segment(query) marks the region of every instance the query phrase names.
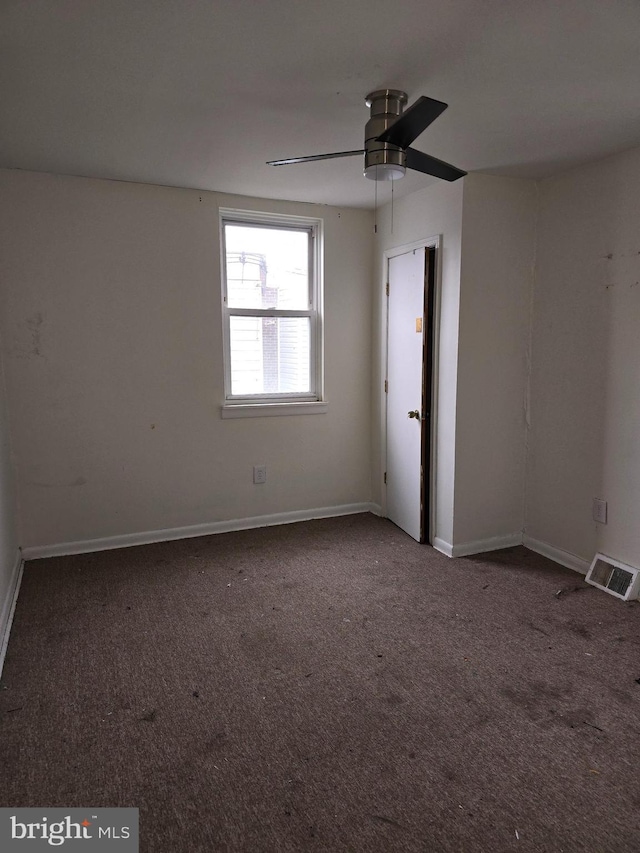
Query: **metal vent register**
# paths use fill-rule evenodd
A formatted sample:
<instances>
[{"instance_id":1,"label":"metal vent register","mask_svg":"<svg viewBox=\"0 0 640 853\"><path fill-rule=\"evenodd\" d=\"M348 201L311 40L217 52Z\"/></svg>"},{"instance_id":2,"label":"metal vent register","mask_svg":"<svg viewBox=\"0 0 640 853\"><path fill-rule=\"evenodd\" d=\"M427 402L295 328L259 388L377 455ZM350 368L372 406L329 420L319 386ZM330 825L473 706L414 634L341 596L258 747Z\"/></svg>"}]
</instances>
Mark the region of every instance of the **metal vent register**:
<instances>
[{"instance_id":1,"label":"metal vent register","mask_svg":"<svg viewBox=\"0 0 640 853\"><path fill-rule=\"evenodd\" d=\"M636 569L598 552L593 560L585 580L589 583L619 598L626 600L637 598L640 591L640 570Z\"/></svg>"}]
</instances>

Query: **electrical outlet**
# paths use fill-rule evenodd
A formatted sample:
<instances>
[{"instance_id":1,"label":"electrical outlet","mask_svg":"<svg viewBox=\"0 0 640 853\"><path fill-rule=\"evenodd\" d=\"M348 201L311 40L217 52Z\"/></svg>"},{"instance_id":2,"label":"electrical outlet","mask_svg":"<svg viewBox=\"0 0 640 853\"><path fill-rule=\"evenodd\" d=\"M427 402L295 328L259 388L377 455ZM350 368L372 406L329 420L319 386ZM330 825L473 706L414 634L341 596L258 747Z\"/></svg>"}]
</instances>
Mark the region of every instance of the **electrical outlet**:
<instances>
[{"instance_id":1,"label":"electrical outlet","mask_svg":"<svg viewBox=\"0 0 640 853\"><path fill-rule=\"evenodd\" d=\"M253 467L253 480L254 484L262 484L266 483L267 476L266 469L266 465L259 465Z\"/></svg>"},{"instance_id":2,"label":"electrical outlet","mask_svg":"<svg viewBox=\"0 0 640 853\"><path fill-rule=\"evenodd\" d=\"M605 500L594 498L593 501L592 512L594 521L603 524L607 524L607 503Z\"/></svg>"}]
</instances>

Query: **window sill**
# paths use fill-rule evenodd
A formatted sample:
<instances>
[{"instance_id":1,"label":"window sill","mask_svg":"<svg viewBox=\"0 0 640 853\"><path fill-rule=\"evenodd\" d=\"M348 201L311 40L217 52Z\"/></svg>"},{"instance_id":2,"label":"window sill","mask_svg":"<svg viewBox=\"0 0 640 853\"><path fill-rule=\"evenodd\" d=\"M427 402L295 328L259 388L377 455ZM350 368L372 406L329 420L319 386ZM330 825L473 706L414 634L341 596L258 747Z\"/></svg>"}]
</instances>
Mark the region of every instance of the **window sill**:
<instances>
[{"instance_id":1,"label":"window sill","mask_svg":"<svg viewBox=\"0 0 640 853\"><path fill-rule=\"evenodd\" d=\"M221 415L222 419L302 415L325 414L328 410L328 402L289 402L287 403L226 404L221 407Z\"/></svg>"}]
</instances>

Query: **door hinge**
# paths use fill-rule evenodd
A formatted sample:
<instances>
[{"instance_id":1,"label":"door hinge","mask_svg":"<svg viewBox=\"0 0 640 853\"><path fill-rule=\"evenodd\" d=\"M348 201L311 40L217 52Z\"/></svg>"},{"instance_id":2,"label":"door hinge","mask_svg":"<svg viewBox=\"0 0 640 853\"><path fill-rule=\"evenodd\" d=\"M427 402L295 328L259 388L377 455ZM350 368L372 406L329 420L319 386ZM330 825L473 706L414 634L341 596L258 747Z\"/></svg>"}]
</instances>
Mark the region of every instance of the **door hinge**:
<instances>
[{"instance_id":1,"label":"door hinge","mask_svg":"<svg viewBox=\"0 0 640 853\"><path fill-rule=\"evenodd\" d=\"M386 485L387 481L387 472L384 472L384 482Z\"/></svg>"},{"instance_id":2,"label":"door hinge","mask_svg":"<svg viewBox=\"0 0 640 853\"><path fill-rule=\"evenodd\" d=\"M388 281L386 284L386 295L389 296L390 286Z\"/></svg>"},{"instance_id":3,"label":"door hinge","mask_svg":"<svg viewBox=\"0 0 640 853\"><path fill-rule=\"evenodd\" d=\"M388 393L388 380L385 380L384 385L384 389L385 393Z\"/></svg>"}]
</instances>

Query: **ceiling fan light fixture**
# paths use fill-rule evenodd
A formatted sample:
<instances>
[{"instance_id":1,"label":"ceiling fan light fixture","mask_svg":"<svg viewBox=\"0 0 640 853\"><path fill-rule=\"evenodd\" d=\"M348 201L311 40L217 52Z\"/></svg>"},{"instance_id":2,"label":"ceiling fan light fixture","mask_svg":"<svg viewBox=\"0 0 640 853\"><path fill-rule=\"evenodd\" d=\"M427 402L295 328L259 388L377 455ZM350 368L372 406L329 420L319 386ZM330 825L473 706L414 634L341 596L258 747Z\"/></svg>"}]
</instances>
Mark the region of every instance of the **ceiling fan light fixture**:
<instances>
[{"instance_id":1,"label":"ceiling fan light fixture","mask_svg":"<svg viewBox=\"0 0 640 853\"><path fill-rule=\"evenodd\" d=\"M449 181L456 181L468 173L409 146L447 107L446 103L423 96L419 97L407 110L403 110L407 100L407 94L401 90L391 89L380 89L366 95L366 103L370 110L370 117L365 127L364 149L268 161L268 165L276 166L311 162L364 154L364 177L374 181L394 181L404 177L407 168Z\"/></svg>"},{"instance_id":2,"label":"ceiling fan light fixture","mask_svg":"<svg viewBox=\"0 0 640 853\"><path fill-rule=\"evenodd\" d=\"M388 163L368 165L364 170L364 176L370 180L379 181L391 181L398 180L404 177L406 173L406 167L400 164Z\"/></svg>"}]
</instances>

